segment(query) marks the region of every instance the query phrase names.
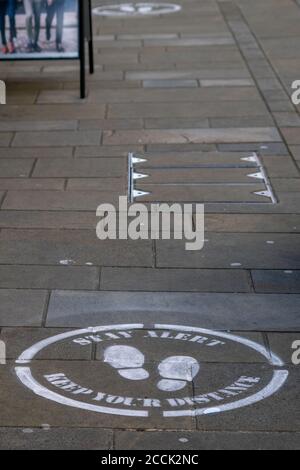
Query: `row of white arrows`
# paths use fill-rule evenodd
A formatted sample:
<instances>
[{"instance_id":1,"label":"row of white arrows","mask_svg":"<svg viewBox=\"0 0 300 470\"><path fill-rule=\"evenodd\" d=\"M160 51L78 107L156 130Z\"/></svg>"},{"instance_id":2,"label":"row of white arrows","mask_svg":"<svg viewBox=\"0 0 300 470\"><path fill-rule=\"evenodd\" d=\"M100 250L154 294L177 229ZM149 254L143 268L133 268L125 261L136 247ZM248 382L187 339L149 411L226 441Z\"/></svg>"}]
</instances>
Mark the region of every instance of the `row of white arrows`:
<instances>
[{"instance_id":1,"label":"row of white arrows","mask_svg":"<svg viewBox=\"0 0 300 470\"><path fill-rule=\"evenodd\" d=\"M261 168L261 164L259 158L256 153L249 157L244 157L240 160L244 161L257 164L257 166ZM268 187L266 176L263 171L258 172L247 175L248 177L261 180L265 182ZM140 173L133 171L132 176L133 181L141 180L149 177L149 175L142 173ZM254 194L272 199L273 199L273 194L268 188L267 190L256 192ZM139 190L133 189L133 198L140 197L151 194L151 193ZM132 165L143 163L148 161L146 159L134 156L132 156L131 159Z\"/></svg>"}]
</instances>

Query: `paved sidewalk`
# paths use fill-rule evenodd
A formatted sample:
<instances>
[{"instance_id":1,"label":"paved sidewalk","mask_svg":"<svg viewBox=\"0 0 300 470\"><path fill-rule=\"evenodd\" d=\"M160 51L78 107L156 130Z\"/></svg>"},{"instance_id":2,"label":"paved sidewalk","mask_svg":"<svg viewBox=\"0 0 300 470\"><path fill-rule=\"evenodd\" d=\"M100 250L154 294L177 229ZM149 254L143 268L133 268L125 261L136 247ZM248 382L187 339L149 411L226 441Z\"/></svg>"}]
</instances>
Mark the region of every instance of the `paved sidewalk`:
<instances>
[{"instance_id":1,"label":"paved sidewalk","mask_svg":"<svg viewBox=\"0 0 300 470\"><path fill-rule=\"evenodd\" d=\"M125 449L291 449L300 448L299 367L292 364L292 343L300 338L300 113L291 100L291 82L300 79L300 3L292 0L179 0L180 13L120 19L95 17L96 72L88 80L88 96L82 103L78 98L77 63L53 62L0 63L0 79L7 81L9 105L0 107L0 338L7 346L7 365L0 365L0 448ZM127 153L144 154L147 161L138 168L150 178L139 183L137 188L149 193L138 201L205 202L205 248L198 252L186 252L184 240L98 240L96 236L96 207L102 203L117 203L119 195L127 195ZM259 194L267 189L263 180L248 176L257 172L257 163L250 160L256 152L275 199ZM117 3L97 0L94 5ZM20 363L14 363L27 350Z\"/></svg>"}]
</instances>

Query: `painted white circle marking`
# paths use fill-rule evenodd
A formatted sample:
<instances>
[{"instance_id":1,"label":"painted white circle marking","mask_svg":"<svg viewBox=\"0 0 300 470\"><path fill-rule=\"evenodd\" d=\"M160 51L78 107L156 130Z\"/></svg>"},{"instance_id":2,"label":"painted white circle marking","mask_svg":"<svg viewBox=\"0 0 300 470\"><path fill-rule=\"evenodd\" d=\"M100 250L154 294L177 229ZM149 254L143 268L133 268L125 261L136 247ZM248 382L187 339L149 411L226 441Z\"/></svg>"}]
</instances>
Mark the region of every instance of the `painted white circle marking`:
<instances>
[{"instance_id":1,"label":"painted white circle marking","mask_svg":"<svg viewBox=\"0 0 300 470\"><path fill-rule=\"evenodd\" d=\"M160 412L164 418L172 417L208 415L237 409L256 403L271 396L283 386L289 375L281 359L262 345L246 338L224 332L179 325L154 324L149 328L143 324L122 324L87 328L67 332L42 340L23 352L16 362L15 372L22 383L37 395L60 404L89 411L124 416L146 418L151 416L151 411ZM97 348L97 361L86 361L85 367L79 370L77 361L37 361L39 354L48 348L58 347L60 342L67 342L70 348L90 348L95 344ZM224 356L228 354L240 354L236 362L224 361ZM68 376L82 377L82 384L78 383ZM248 360L249 354L257 356L255 361Z\"/></svg>"},{"instance_id":2,"label":"painted white circle marking","mask_svg":"<svg viewBox=\"0 0 300 470\"><path fill-rule=\"evenodd\" d=\"M126 4L100 6L93 9L93 13L98 16L119 17L140 17L150 15L154 16L159 15L175 13L180 11L182 7L178 4L164 3L124 3Z\"/></svg>"}]
</instances>

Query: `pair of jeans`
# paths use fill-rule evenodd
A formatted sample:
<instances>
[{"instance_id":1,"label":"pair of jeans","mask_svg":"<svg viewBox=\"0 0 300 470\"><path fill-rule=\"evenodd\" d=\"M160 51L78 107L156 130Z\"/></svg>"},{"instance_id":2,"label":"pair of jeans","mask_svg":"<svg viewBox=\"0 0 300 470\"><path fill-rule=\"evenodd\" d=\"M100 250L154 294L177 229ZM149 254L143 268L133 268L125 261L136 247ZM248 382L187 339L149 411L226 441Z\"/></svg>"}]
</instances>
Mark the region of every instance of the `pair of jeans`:
<instances>
[{"instance_id":1,"label":"pair of jeans","mask_svg":"<svg viewBox=\"0 0 300 470\"><path fill-rule=\"evenodd\" d=\"M63 30L64 22L64 18L65 0L53 0L52 4L51 5L47 5L47 10L46 25L47 33L50 38L50 32L53 20L55 15L56 15L56 41L57 45L58 45L62 44Z\"/></svg>"},{"instance_id":2,"label":"pair of jeans","mask_svg":"<svg viewBox=\"0 0 300 470\"><path fill-rule=\"evenodd\" d=\"M16 0L0 0L0 25L1 39L4 46L8 45L7 44L6 33L5 28L6 24L5 19L8 14L10 27L9 33L10 31L10 41L12 42L17 35L15 16L16 14Z\"/></svg>"},{"instance_id":3,"label":"pair of jeans","mask_svg":"<svg viewBox=\"0 0 300 470\"><path fill-rule=\"evenodd\" d=\"M42 0L24 0L24 5L26 17L26 26L29 44L37 45L38 43L40 32L41 20L42 4ZM34 21L34 26L32 25Z\"/></svg>"}]
</instances>

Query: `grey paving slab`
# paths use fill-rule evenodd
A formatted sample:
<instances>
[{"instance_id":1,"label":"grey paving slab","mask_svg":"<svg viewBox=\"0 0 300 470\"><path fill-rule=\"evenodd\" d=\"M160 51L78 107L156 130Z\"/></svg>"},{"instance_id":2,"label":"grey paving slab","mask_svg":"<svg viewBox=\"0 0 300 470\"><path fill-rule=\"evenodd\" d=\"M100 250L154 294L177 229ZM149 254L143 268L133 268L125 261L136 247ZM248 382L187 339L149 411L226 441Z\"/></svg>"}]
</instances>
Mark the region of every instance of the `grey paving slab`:
<instances>
[{"instance_id":1,"label":"grey paving slab","mask_svg":"<svg viewBox=\"0 0 300 470\"><path fill-rule=\"evenodd\" d=\"M33 166L34 160L30 159L26 160L22 159L0 159L0 178L11 177L28 177Z\"/></svg>"},{"instance_id":2,"label":"grey paving slab","mask_svg":"<svg viewBox=\"0 0 300 470\"><path fill-rule=\"evenodd\" d=\"M290 112L294 111L294 108L292 104L289 100L285 99L286 100L269 100L268 104L270 108L271 112Z\"/></svg>"},{"instance_id":3,"label":"grey paving slab","mask_svg":"<svg viewBox=\"0 0 300 470\"><path fill-rule=\"evenodd\" d=\"M281 128L282 133L288 144L295 145L300 144L299 129L299 127L291 128Z\"/></svg>"},{"instance_id":4,"label":"grey paving slab","mask_svg":"<svg viewBox=\"0 0 300 470\"><path fill-rule=\"evenodd\" d=\"M221 29L225 31L218 30L220 31L217 30L209 32L203 32L203 33L195 31L192 33L182 33L180 37L185 38L192 38L190 37L197 38L208 38L227 37L231 37L231 33L223 28ZM211 6L208 8L212 8Z\"/></svg>"},{"instance_id":5,"label":"grey paving slab","mask_svg":"<svg viewBox=\"0 0 300 470\"><path fill-rule=\"evenodd\" d=\"M134 51L132 52L125 52L127 53L118 52L111 54L107 52L103 52L97 56L97 63L102 64L118 64L118 66L122 65L125 66L128 64L134 64L138 63L138 57L137 53Z\"/></svg>"},{"instance_id":6,"label":"grey paving slab","mask_svg":"<svg viewBox=\"0 0 300 470\"><path fill-rule=\"evenodd\" d=\"M46 210L62 211L66 210L89 211L95 211L100 204L105 203L117 203L119 196L118 192L115 193L102 191L43 191L43 198L38 199L36 191L8 191L2 208L12 210Z\"/></svg>"},{"instance_id":7,"label":"grey paving slab","mask_svg":"<svg viewBox=\"0 0 300 470\"><path fill-rule=\"evenodd\" d=\"M47 160L43 159L38 161L33 173L33 177L65 177L70 178L78 177L82 178L87 177L99 178L112 177L122 177L126 171L126 164L123 158L116 159L102 158L100 159L55 159Z\"/></svg>"},{"instance_id":8,"label":"grey paving slab","mask_svg":"<svg viewBox=\"0 0 300 470\"><path fill-rule=\"evenodd\" d=\"M7 96L7 104L32 104L36 101L38 94L37 90L28 90L25 92L21 90L14 90L16 91L12 95L8 89Z\"/></svg>"},{"instance_id":9,"label":"grey paving slab","mask_svg":"<svg viewBox=\"0 0 300 470\"><path fill-rule=\"evenodd\" d=\"M130 322L141 321L149 326L155 322L196 326L204 328L221 329L237 331L293 331L299 327L299 307L300 297L296 295L229 294L167 293L153 293L137 292L133 293L107 292L92 293L84 292L59 292L52 293L47 318L47 327L73 327L90 325L111 324L113 315L113 322ZM284 318L281 311L285 312Z\"/></svg>"},{"instance_id":10,"label":"grey paving slab","mask_svg":"<svg viewBox=\"0 0 300 470\"><path fill-rule=\"evenodd\" d=\"M94 290L98 289L99 283L99 278L100 274L98 269L90 266L86 267L66 266L55 267L45 266L10 266L0 265L0 288L47 289L56 289L60 288L71 289L86 289Z\"/></svg>"},{"instance_id":11,"label":"grey paving slab","mask_svg":"<svg viewBox=\"0 0 300 470\"><path fill-rule=\"evenodd\" d=\"M201 144L186 143L184 144L148 144L146 147L148 152L177 152L181 151L184 152L195 151L204 152L214 151L218 150L216 144L205 144L201 143ZM144 145L142 152L145 150Z\"/></svg>"},{"instance_id":12,"label":"grey paving slab","mask_svg":"<svg viewBox=\"0 0 300 470\"><path fill-rule=\"evenodd\" d=\"M296 59L287 59L281 58L279 59L274 59L272 62L277 73L284 78L292 78L294 81L294 77L297 73L299 69L299 61Z\"/></svg>"},{"instance_id":13,"label":"grey paving slab","mask_svg":"<svg viewBox=\"0 0 300 470\"><path fill-rule=\"evenodd\" d=\"M102 65L96 64L95 68L95 72L94 74L90 79L91 82L100 82L110 80L116 80L121 81L123 77L123 75L121 71L117 70L104 70L106 71L101 70ZM55 74L62 80L67 80L74 81L74 72L70 71L69 73L62 70L60 74ZM55 70L53 70L52 66L48 66L44 69L46 74L55 73ZM75 88L74 85L73 88ZM46 106L48 105L43 105Z\"/></svg>"},{"instance_id":14,"label":"grey paving slab","mask_svg":"<svg viewBox=\"0 0 300 470\"><path fill-rule=\"evenodd\" d=\"M257 80L258 87L262 90L282 90L282 86L278 79L274 78L263 78L265 79L261 79Z\"/></svg>"},{"instance_id":15,"label":"grey paving slab","mask_svg":"<svg viewBox=\"0 0 300 470\"><path fill-rule=\"evenodd\" d=\"M54 230L50 231L40 230L17 231L15 230L2 230L0 234L1 243L0 254L0 262L4 264L49 265L57 265L66 264L84 266L88 263L92 263L96 266L106 265L107 266L134 266L151 267L153 262L152 247L152 242L141 240L136 241L128 240L110 240L100 241L96 236L95 231L83 230L74 231Z\"/></svg>"},{"instance_id":16,"label":"grey paving slab","mask_svg":"<svg viewBox=\"0 0 300 470\"><path fill-rule=\"evenodd\" d=\"M113 134L108 131L104 131L104 144L110 144L115 145L124 144L128 144L137 142L141 144L170 143L210 143L243 142L280 142L281 138L278 132L275 128L237 128L235 129L169 129L161 130L115 131Z\"/></svg>"},{"instance_id":17,"label":"grey paving slab","mask_svg":"<svg viewBox=\"0 0 300 470\"><path fill-rule=\"evenodd\" d=\"M143 44L141 39L131 39L123 40L118 38L117 41L112 35L111 40L104 39L106 40L101 39L99 40L96 36L94 39L95 42L97 42L101 49L99 49L100 52L106 50L110 52L114 49L120 49L128 51L132 48L136 49L140 49L141 48Z\"/></svg>"},{"instance_id":18,"label":"grey paving slab","mask_svg":"<svg viewBox=\"0 0 300 470\"><path fill-rule=\"evenodd\" d=\"M101 276L101 290L120 291L152 291L157 292L161 291L184 292L251 292L251 282L247 272L241 270L237 271L233 270L217 270L159 269L133 269L111 268L103 268Z\"/></svg>"},{"instance_id":19,"label":"grey paving slab","mask_svg":"<svg viewBox=\"0 0 300 470\"><path fill-rule=\"evenodd\" d=\"M39 147L23 148L12 148L14 147L6 148L0 148L0 158L30 158L28 159L37 158L67 158L72 156L72 147L56 147L51 147L43 148Z\"/></svg>"},{"instance_id":20,"label":"grey paving slab","mask_svg":"<svg viewBox=\"0 0 300 470\"><path fill-rule=\"evenodd\" d=\"M110 191L114 192L118 187L119 194L122 195L127 193L127 180L124 176L123 178L72 178L68 179L66 190L77 190Z\"/></svg>"},{"instance_id":21,"label":"grey paving slab","mask_svg":"<svg viewBox=\"0 0 300 470\"><path fill-rule=\"evenodd\" d=\"M3 450L79 450L108 450L113 448L112 437L112 430L84 429L80 427L72 428L67 427L63 428L50 428L46 425L37 428L13 428L9 427L0 429L0 449Z\"/></svg>"},{"instance_id":22,"label":"grey paving slab","mask_svg":"<svg viewBox=\"0 0 300 470\"><path fill-rule=\"evenodd\" d=\"M103 41L104 42L108 41L112 41L116 39L115 35L107 35L95 34L94 39L95 41L99 42Z\"/></svg>"},{"instance_id":23,"label":"grey paving slab","mask_svg":"<svg viewBox=\"0 0 300 470\"><path fill-rule=\"evenodd\" d=\"M280 432L245 432L241 433L237 431L226 432L222 431L210 431L184 432L180 431L166 432L151 432L115 431L115 449L120 450L175 450L185 451L192 450L285 450L298 450L300 446L300 437L299 433Z\"/></svg>"},{"instance_id":24,"label":"grey paving slab","mask_svg":"<svg viewBox=\"0 0 300 470\"><path fill-rule=\"evenodd\" d=\"M61 89L64 85L62 81L43 80L43 78L36 77L36 80L33 81L25 77L26 73L26 67L24 67L24 75L23 79L16 74L14 78L11 76L8 85L9 91L12 95L14 91L18 91L23 90L23 92L28 91L46 89Z\"/></svg>"},{"instance_id":25,"label":"grey paving slab","mask_svg":"<svg viewBox=\"0 0 300 470\"><path fill-rule=\"evenodd\" d=\"M149 64L146 60L138 67L132 66L126 67L126 71L153 71L155 66L155 71L160 70L166 72L174 70L191 72L193 78L198 75L198 78L202 79L237 78L250 78L249 73L243 62L235 56L227 59L225 62L219 54L216 61L213 61L211 57L205 56L198 59L196 54L187 61L179 59L178 62L175 58L173 61L169 59L174 59L174 50L172 55L168 59L167 61L157 60L156 64L153 63L153 57ZM203 67L201 70L201 74L199 76L199 63L200 59ZM191 48L187 48L183 50L190 55L191 52Z\"/></svg>"},{"instance_id":26,"label":"grey paving slab","mask_svg":"<svg viewBox=\"0 0 300 470\"><path fill-rule=\"evenodd\" d=\"M253 74L257 79L274 79L275 75L273 68L266 62L262 56L259 58L255 58L255 57L248 59L248 61L249 67Z\"/></svg>"},{"instance_id":27,"label":"grey paving slab","mask_svg":"<svg viewBox=\"0 0 300 470\"><path fill-rule=\"evenodd\" d=\"M187 67L192 67L200 62L212 63L214 64L217 62L223 63L232 62L242 67L244 65L239 52L236 47L230 47L204 46L196 48L186 46L184 50L178 47L168 47L166 51L159 51L145 48L141 54L141 64L145 63L149 64L153 63L157 64L161 63L170 64L174 63L184 65Z\"/></svg>"},{"instance_id":28,"label":"grey paving slab","mask_svg":"<svg viewBox=\"0 0 300 470\"><path fill-rule=\"evenodd\" d=\"M104 89L126 89L141 88L142 86L142 82L137 80L135 81L127 81L123 80L123 73L119 72L120 76L114 80L108 80L110 79L100 81L94 80L92 79L89 84L89 89L91 90ZM76 81L72 81L74 82L69 82L69 88L72 89L76 89ZM66 87L67 89L67 84Z\"/></svg>"},{"instance_id":29,"label":"grey paving slab","mask_svg":"<svg viewBox=\"0 0 300 470\"><path fill-rule=\"evenodd\" d=\"M170 86L165 89L150 89L147 87L144 89L129 89L131 90L122 89L112 90L108 89L92 90L89 95L90 102L109 103L128 103L132 102L137 103L146 102L144 103L167 102L189 102L198 101L202 102L217 101L228 101L232 102L241 101L254 101L260 103L260 97L254 87L230 87L225 90L220 87L219 88L205 87L198 89L187 87L183 90L179 81L179 86L177 90Z\"/></svg>"},{"instance_id":30,"label":"grey paving slab","mask_svg":"<svg viewBox=\"0 0 300 470\"><path fill-rule=\"evenodd\" d=\"M27 146L32 147L36 146L41 147L46 147L54 145L68 146L95 145L100 145L101 134L100 130L98 131L55 131L47 132L43 131L38 134L34 132L17 132L14 138L12 146L21 147Z\"/></svg>"},{"instance_id":31,"label":"grey paving slab","mask_svg":"<svg viewBox=\"0 0 300 470\"><path fill-rule=\"evenodd\" d=\"M299 386L299 375L297 367L288 368L289 374L287 381L279 391L274 395L254 405L238 410L212 416L199 416L197 420L198 426L198 430L206 431L215 430L227 430L234 431L238 428L240 432L247 431L260 431L264 432L277 431L288 431L299 432L300 421L297 413L295 413L295 405L297 408L299 399L297 391ZM202 389L196 388L196 393Z\"/></svg>"},{"instance_id":32,"label":"grey paving slab","mask_svg":"<svg viewBox=\"0 0 300 470\"><path fill-rule=\"evenodd\" d=\"M8 210L10 211L0 210L0 228L16 228L59 229L89 229L96 226L97 220L94 212L59 211L18 211Z\"/></svg>"},{"instance_id":33,"label":"grey paving slab","mask_svg":"<svg viewBox=\"0 0 300 470\"><path fill-rule=\"evenodd\" d=\"M144 62L145 63L136 62L138 63L133 63L121 64L119 63L105 64L105 70L112 72L116 72L122 73L122 79L125 72L125 80L127 81L128 79L126 74L127 72L144 71L144 72L151 71L155 68L155 71L164 71L175 70L177 65L179 67L180 63L177 64L173 63L160 61L156 64ZM132 81L138 81L141 80L137 78Z\"/></svg>"},{"instance_id":34,"label":"grey paving slab","mask_svg":"<svg viewBox=\"0 0 300 470\"><path fill-rule=\"evenodd\" d=\"M34 344L53 336L68 332L70 330L63 329L41 328L33 328L29 327L23 328L8 328L6 327L1 329L0 339L6 343L6 360L15 360L26 350ZM57 360L55 361L91 360L92 356L92 345L85 348L77 348L74 342L61 341L50 346L36 354L36 360Z\"/></svg>"},{"instance_id":35,"label":"grey paving slab","mask_svg":"<svg viewBox=\"0 0 300 470\"><path fill-rule=\"evenodd\" d=\"M57 119L60 120L68 119L66 120L74 119L74 117L82 119L96 119L103 118L105 114L105 106L99 104L86 106L83 104L57 104L54 106L50 104L45 104L41 105L36 104L32 105L7 105L5 111L5 119L14 119L19 120L22 115L24 119L33 120L39 119L48 121ZM9 139L6 135L5 139L6 143ZM52 143L55 147L55 142ZM32 138L34 141L34 136Z\"/></svg>"},{"instance_id":36,"label":"grey paving slab","mask_svg":"<svg viewBox=\"0 0 300 470\"><path fill-rule=\"evenodd\" d=\"M149 45L174 46L181 46L179 47L188 46L186 47L195 46L206 46L227 45L234 45L234 40L228 37L194 38L179 38L181 39L176 38L164 39L154 37L150 39L145 39L145 45Z\"/></svg>"},{"instance_id":37,"label":"grey paving slab","mask_svg":"<svg viewBox=\"0 0 300 470\"><path fill-rule=\"evenodd\" d=\"M236 143L228 144L218 144L218 150L228 152L236 152L240 151L243 152L252 151L250 152L256 151L260 153L260 155L264 156L280 156L289 155L288 149L284 143L276 143L262 142L257 144L253 143L243 144L234 144Z\"/></svg>"},{"instance_id":38,"label":"grey paving slab","mask_svg":"<svg viewBox=\"0 0 300 470\"><path fill-rule=\"evenodd\" d=\"M291 193L292 192L297 192L297 194L300 190L300 178L273 178L272 183L274 190L280 192L287 192Z\"/></svg>"},{"instance_id":39,"label":"grey paving slab","mask_svg":"<svg viewBox=\"0 0 300 470\"><path fill-rule=\"evenodd\" d=\"M268 127L274 125L274 119L270 116L253 116L249 117L245 116L246 117L230 118L213 118L209 119L211 127L216 128L237 128L244 127L242 128L257 127Z\"/></svg>"},{"instance_id":40,"label":"grey paving slab","mask_svg":"<svg viewBox=\"0 0 300 470\"><path fill-rule=\"evenodd\" d=\"M76 130L78 126L77 120L45 121L41 121L37 120L31 121L16 120L16 121L7 120L7 121L3 120L1 123L1 127L3 131L32 131L33 127L35 131L66 130Z\"/></svg>"},{"instance_id":41,"label":"grey paving slab","mask_svg":"<svg viewBox=\"0 0 300 470\"><path fill-rule=\"evenodd\" d=\"M287 112L286 113L282 112L277 112L279 113L274 113L274 116L278 125L278 126L283 127L289 126L293 127L296 126L300 127L300 117L297 113Z\"/></svg>"},{"instance_id":42,"label":"grey paving slab","mask_svg":"<svg viewBox=\"0 0 300 470\"><path fill-rule=\"evenodd\" d=\"M41 178L35 180L31 178L25 178L22 177L18 178L0 178L0 190L59 190L63 190L65 182L64 179L53 179Z\"/></svg>"},{"instance_id":43,"label":"grey paving slab","mask_svg":"<svg viewBox=\"0 0 300 470\"><path fill-rule=\"evenodd\" d=\"M180 118L171 118L154 119L145 119L145 129L174 129L179 128L177 129L188 128L209 128L209 120L204 118L197 119L193 118L192 119L186 118L188 119Z\"/></svg>"},{"instance_id":44,"label":"grey paving slab","mask_svg":"<svg viewBox=\"0 0 300 470\"><path fill-rule=\"evenodd\" d=\"M290 157L282 157L264 156L262 162L268 166L268 173L270 177L284 178L288 178L299 177L300 174L298 169Z\"/></svg>"},{"instance_id":45,"label":"grey paving slab","mask_svg":"<svg viewBox=\"0 0 300 470\"><path fill-rule=\"evenodd\" d=\"M195 18L178 16L176 21L171 23L163 18L157 19L154 25L150 17L148 19L144 18L142 22L139 23L135 22L135 34L153 34L157 33L162 34L172 34L179 30L187 33L200 32L203 34L207 33L212 34L219 33L223 34L228 32L224 22L219 19L221 18L211 18L209 24L206 18L197 18L195 22ZM132 25L130 21L129 23L118 24L118 31L119 35L125 35L132 34ZM112 34L116 30L114 23L110 24L103 22L102 27L104 34Z\"/></svg>"},{"instance_id":46,"label":"grey paving slab","mask_svg":"<svg viewBox=\"0 0 300 470\"><path fill-rule=\"evenodd\" d=\"M228 78L230 79L200 79L200 83L201 87L224 87L249 86L253 86L254 84L253 80L251 78L237 79L231 78L233 79Z\"/></svg>"},{"instance_id":47,"label":"grey paving slab","mask_svg":"<svg viewBox=\"0 0 300 470\"><path fill-rule=\"evenodd\" d=\"M225 117L254 116L264 116L268 113L264 103L253 101L233 102L229 107L227 102L211 102L202 102L200 107L198 103L189 102L177 103L131 103L109 104L109 118L153 118L176 117L202 117L206 118Z\"/></svg>"},{"instance_id":48,"label":"grey paving slab","mask_svg":"<svg viewBox=\"0 0 300 470\"><path fill-rule=\"evenodd\" d=\"M237 234L231 233L206 233L205 237L208 240L202 250L197 252L189 252L185 250L185 242L176 240L160 240L156 242L157 258L157 267L216 268L225 268L236 267L242 269L298 269L300 264L299 249L299 234L249 234L241 233Z\"/></svg>"},{"instance_id":49,"label":"grey paving slab","mask_svg":"<svg viewBox=\"0 0 300 470\"><path fill-rule=\"evenodd\" d=\"M300 145L295 145L297 146L289 146L289 148L292 154L296 160L299 160L300 158Z\"/></svg>"},{"instance_id":50,"label":"grey paving slab","mask_svg":"<svg viewBox=\"0 0 300 470\"><path fill-rule=\"evenodd\" d=\"M175 53L178 48L174 49L171 53L163 55L158 53L160 48L161 52L164 48L160 46L148 46L150 56L145 55L142 62L135 64L126 64L124 68L128 73L135 72L166 72L167 75L163 75L162 78L169 77L171 71L187 71L187 78L195 78L197 77L206 79L215 78L249 78L249 73L240 59L236 55L228 58L225 62L219 54L214 62L207 53L198 55L192 53L191 47L186 47L182 51L191 56L187 59L181 54L177 61ZM119 64L107 64L104 69L111 70L120 70ZM200 60L203 66L199 77L199 64ZM153 74L149 76L153 79ZM124 76L128 79L127 75Z\"/></svg>"},{"instance_id":51,"label":"grey paving slab","mask_svg":"<svg viewBox=\"0 0 300 470\"><path fill-rule=\"evenodd\" d=\"M282 101L287 100L288 98L287 94L282 90L271 90L273 89L269 90L262 91L262 94L266 102Z\"/></svg>"},{"instance_id":52,"label":"grey paving slab","mask_svg":"<svg viewBox=\"0 0 300 470\"><path fill-rule=\"evenodd\" d=\"M274 214L278 213L283 214L292 214L294 215L299 214L299 192L293 192L289 193L287 192L280 192L276 193L277 200L277 204L258 204L254 203L248 204L243 204L235 203L237 204L227 203L229 204L223 203L219 204L215 203L206 203L205 209L206 213L228 213L233 214L237 213L252 214Z\"/></svg>"},{"instance_id":53,"label":"grey paving slab","mask_svg":"<svg viewBox=\"0 0 300 470\"><path fill-rule=\"evenodd\" d=\"M0 147L5 147L9 146L10 143L12 139L13 135L12 133L5 132L1 132L0 135Z\"/></svg>"},{"instance_id":54,"label":"grey paving slab","mask_svg":"<svg viewBox=\"0 0 300 470\"><path fill-rule=\"evenodd\" d=\"M156 32L152 34L151 33L147 33L143 34L143 33L122 34L118 34L116 39L120 40L125 41L139 39L137 40L155 39L153 38L165 40L166 39L174 39L178 38L178 34L168 34L158 33Z\"/></svg>"},{"instance_id":55,"label":"grey paving slab","mask_svg":"<svg viewBox=\"0 0 300 470\"><path fill-rule=\"evenodd\" d=\"M119 71L119 77L114 80L108 80L110 79L100 81L94 80L92 79L89 84L89 89L91 90L104 89L128 89L141 88L142 86L142 82L138 80L134 81L127 81L123 80L123 73ZM69 88L72 89L76 89L76 81L72 82L69 82Z\"/></svg>"},{"instance_id":56,"label":"grey paving slab","mask_svg":"<svg viewBox=\"0 0 300 470\"><path fill-rule=\"evenodd\" d=\"M207 80L214 79L249 79L250 77L249 73L246 68L240 67L237 69L227 67L220 70L212 67L212 65L192 70L171 70L170 66L167 64L166 70L156 71L151 70L147 71L145 66L143 71L127 71L125 76L126 80L171 80L194 79Z\"/></svg>"},{"instance_id":57,"label":"grey paving slab","mask_svg":"<svg viewBox=\"0 0 300 470\"><path fill-rule=\"evenodd\" d=\"M264 38L262 43L264 50L267 54L273 58L278 58L282 57L286 59L291 58L298 58L298 53L300 44L299 42L299 38L293 37L287 37L283 38Z\"/></svg>"},{"instance_id":58,"label":"grey paving slab","mask_svg":"<svg viewBox=\"0 0 300 470\"><path fill-rule=\"evenodd\" d=\"M42 321L47 298L47 292L43 291L37 291L17 289L0 289L0 326L41 326Z\"/></svg>"},{"instance_id":59,"label":"grey paving slab","mask_svg":"<svg viewBox=\"0 0 300 470\"><path fill-rule=\"evenodd\" d=\"M127 157L129 152L143 152L144 148L142 146L136 145L108 146L102 146L100 147L96 146L86 147L76 147L75 152L75 157L84 158L89 158L94 157L92 158L113 157Z\"/></svg>"},{"instance_id":60,"label":"grey paving slab","mask_svg":"<svg viewBox=\"0 0 300 470\"><path fill-rule=\"evenodd\" d=\"M269 271L259 270L252 271L252 275L254 286L256 292L275 293L300 293L300 271L290 271L292 270L279 271L267 270Z\"/></svg>"},{"instance_id":61,"label":"grey paving slab","mask_svg":"<svg viewBox=\"0 0 300 470\"><path fill-rule=\"evenodd\" d=\"M135 129L142 128L143 124L142 120L136 119L127 120L119 119L110 120L106 119L95 119L91 120L83 120L79 122L79 129L93 129L102 130L107 129L111 130L118 129Z\"/></svg>"},{"instance_id":62,"label":"grey paving slab","mask_svg":"<svg viewBox=\"0 0 300 470\"><path fill-rule=\"evenodd\" d=\"M146 88L196 88L199 86L197 80L144 80L143 83L143 87Z\"/></svg>"},{"instance_id":63,"label":"grey paving slab","mask_svg":"<svg viewBox=\"0 0 300 470\"><path fill-rule=\"evenodd\" d=\"M299 215L287 214L211 214L206 214L205 221L207 231L214 232L241 232L252 233L250 232L259 233L285 233L283 232L292 233L299 233L300 227L300 219Z\"/></svg>"}]
</instances>

